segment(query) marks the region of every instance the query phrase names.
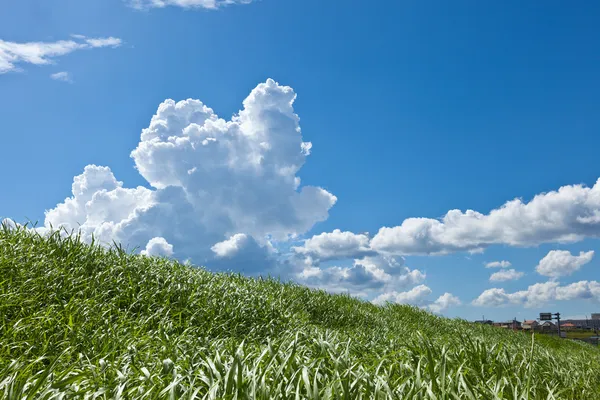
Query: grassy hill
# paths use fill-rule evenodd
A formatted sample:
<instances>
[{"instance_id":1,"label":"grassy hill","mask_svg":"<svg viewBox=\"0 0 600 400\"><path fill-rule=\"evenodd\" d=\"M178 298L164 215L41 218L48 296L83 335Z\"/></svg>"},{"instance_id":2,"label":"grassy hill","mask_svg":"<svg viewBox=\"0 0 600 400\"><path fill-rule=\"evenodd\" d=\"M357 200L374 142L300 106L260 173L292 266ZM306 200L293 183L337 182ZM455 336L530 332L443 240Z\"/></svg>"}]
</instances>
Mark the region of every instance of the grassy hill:
<instances>
[{"instance_id":1,"label":"grassy hill","mask_svg":"<svg viewBox=\"0 0 600 400\"><path fill-rule=\"evenodd\" d=\"M56 234L46 239L21 229L11 230L0 228L0 398L121 398L294 399L298 398L457 399L600 399L600 353L597 348L567 340L539 337L534 343L529 335L438 317L412 307L396 305L380 307L342 295L331 295L293 284L209 272L164 259L150 258L83 244L75 237L62 239Z\"/></svg>"}]
</instances>

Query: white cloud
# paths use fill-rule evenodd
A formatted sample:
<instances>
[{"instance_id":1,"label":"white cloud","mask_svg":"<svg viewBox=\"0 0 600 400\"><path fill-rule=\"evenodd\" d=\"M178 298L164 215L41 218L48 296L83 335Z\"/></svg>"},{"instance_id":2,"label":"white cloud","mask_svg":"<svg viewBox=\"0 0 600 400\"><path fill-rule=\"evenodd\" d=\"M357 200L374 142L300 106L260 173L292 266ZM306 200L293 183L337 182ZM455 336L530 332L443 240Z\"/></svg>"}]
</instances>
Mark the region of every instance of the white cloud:
<instances>
[{"instance_id":1,"label":"white cloud","mask_svg":"<svg viewBox=\"0 0 600 400\"><path fill-rule=\"evenodd\" d=\"M217 243L210 248L218 257L230 257L234 256L239 253L242 248L245 247L249 239L247 235L242 233L243 234L236 234L232 236L228 239L224 241Z\"/></svg>"},{"instance_id":2,"label":"white cloud","mask_svg":"<svg viewBox=\"0 0 600 400\"><path fill-rule=\"evenodd\" d=\"M277 252L270 242L267 241L264 245L259 244L252 236L241 233L232 236L228 239L221 242L217 243L211 247L212 252L216 254L216 259L212 260L210 264L211 269L217 271L222 271L224 270L240 272L249 275L263 275L282 272L275 269L279 266L277 258Z\"/></svg>"},{"instance_id":3,"label":"white cloud","mask_svg":"<svg viewBox=\"0 0 600 400\"><path fill-rule=\"evenodd\" d=\"M303 246L291 248L297 253L308 255L321 260L336 259L352 258L367 254L371 252L369 245L369 237L365 234L355 234L351 232L343 232L336 228L333 232L316 235L306 240Z\"/></svg>"},{"instance_id":4,"label":"white cloud","mask_svg":"<svg viewBox=\"0 0 600 400\"><path fill-rule=\"evenodd\" d=\"M117 181L109 168L93 165L87 165L82 174L75 177L72 186L72 197L67 198L53 209L46 211L44 227L63 228L68 232L77 231L81 232L84 240L91 240L92 235L102 242L109 244L113 241L139 246L157 235L148 231L144 238L133 243L126 241L127 237L121 234L134 221L156 205L157 201L156 197L157 193L145 188L125 189L122 182Z\"/></svg>"},{"instance_id":5,"label":"white cloud","mask_svg":"<svg viewBox=\"0 0 600 400\"><path fill-rule=\"evenodd\" d=\"M492 274L489 279L492 282L499 282L513 280L517 280L521 278L524 274L525 273L517 271L514 269L503 269L499 271Z\"/></svg>"},{"instance_id":6,"label":"white cloud","mask_svg":"<svg viewBox=\"0 0 600 400\"><path fill-rule=\"evenodd\" d=\"M470 210L463 212L459 210L451 210L440 220L428 218L408 218L399 226L381 228L371 241L371 248L375 251L398 255L423 254L441 254L459 251L468 251L477 250L495 244L502 244L514 246L532 246L549 242L567 243L579 241L587 237L600 237L600 179L592 188L581 185L562 186L558 191L539 194L526 204L520 199L512 200L486 214Z\"/></svg>"},{"instance_id":7,"label":"white cloud","mask_svg":"<svg viewBox=\"0 0 600 400\"><path fill-rule=\"evenodd\" d=\"M382 305L388 303L407 304L417 306L437 314L441 314L448 310L451 306L458 306L462 304L459 298L448 292L445 293L432 302L428 299L432 292L432 291L427 285L418 285L407 291L402 292L392 291L384 292L371 301L375 304Z\"/></svg>"},{"instance_id":8,"label":"white cloud","mask_svg":"<svg viewBox=\"0 0 600 400\"><path fill-rule=\"evenodd\" d=\"M84 38L85 42L92 48L111 47L115 48L120 46L122 44L122 40L118 38L112 37L106 38Z\"/></svg>"},{"instance_id":9,"label":"white cloud","mask_svg":"<svg viewBox=\"0 0 600 400\"><path fill-rule=\"evenodd\" d=\"M318 234L304 241L304 245L291 248L296 256L302 258L300 277L319 283L328 289L330 281L346 282L353 275L359 276L363 286L372 285L383 288L382 279L366 279L361 265L344 268L336 266L327 271L320 267L321 262L369 256L377 256L382 258L405 255L442 254L460 251L481 252L488 246L495 244L518 246L531 246L546 242L573 242L589 237L600 237L600 179L591 189L582 185L563 186L557 191L539 194L527 204L518 199L509 202L487 214L482 214L468 209L465 213L458 210L450 210L442 220L423 218L409 218L399 226L392 228L383 227L372 239L368 234L358 234L337 229L332 232ZM486 262L486 268L503 268L489 278L493 281L519 280L525 273L508 268L512 265L508 260ZM490 291L480 300L491 294L496 298L503 293Z\"/></svg>"},{"instance_id":10,"label":"white cloud","mask_svg":"<svg viewBox=\"0 0 600 400\"><path fill-rule=\"evenodd\" d=\"M359 257L364 254L383 256L443 254L459 251L478 252L493 244L502 244L516 246L531 246L546 242L572 242L586 238L600 236L600 180L591 188L580 185L563 186L557 191L540 194L527 203L517 199L509 202L486 215L470 210L463 212L451 209L442 220L422 218L409 218L399 226L392 228L383 227L371 240L367 234L358 234L336 230L316 235L306 240L303 246L293 247L297 256L303 256L306 266L302 272L302 276L309 276L314 280L321 278L324 285L331 278L323 278L323 273L318 265L320 261ZM497 272L489 278L493 281L518 280L525 274L511 269ZM487 262L486 268L507 268L512 265L508 260ZM503 292L489 291L478 301L485 302L487 297L502 298ZM356 270L341 269L335 276L351 272L360 272ZM532 304L536 296L533 292L530 297ZM372 282L361 277L362 282Z\"/></svg>"},{"instance_id":11,"label":"white cloud","mask_svg":"<svg viewBox=\"0 0 600 400\"><path fill-rule=\"evenodd\" d=\"M298 175L313 146L304 141L293 106L296 96L293 90L269 79L256 87L244 101L242 110L229 120L222 119L199 100L164 101L141 134L140 141L131 154L137 169L151 187L127 188L115 178L110 168L90 165L73 181L72 195L46 213L45 226L80 231L85 240L97 239L104 243L118 242L131 247L146 244L146 254L155 251L171 252L175 257L220 270L232 269L249 273L275 271L280 264L272 244L295 239L328 217L329 209L338 201L334 195L319 187L301 185ZM485 216L474 212L451 211L441 221L429 219L409 219L397 228L382 228L375 237L338 230L314 236L293 249L292 259L285 265L300 282L334 291L351 291L358 294L378 295L374 301L410 302L439 313L460 301L447 292L433 302L428 299L432 290L422 284L426 273L406 267L402 258L393 258L398 254L430 254L454 251L477 251L491 244L531 245L545 241L571 241L600 234L600 195L600 181L592 188L568 185L558 191L540 195L526 205L517 199ZM496 288L485 292L474 303L531 305L551 297L594 296L595 287L591 281L585 285L559 288L537 284L522 292L508 293ZM348 266L328 266L325 262L347 258L355 260ZM497 261L499 267L511 265L505 261ZM398 290L418 285L405 293Z\"/></svg>"},{"instance_id":12,"label":"white cloud","mask_svg":"<svg viewBox=\"0 0 600 400\"><path fill-rule=\"evenodd\" d=\"M525 290L512 293L507 293L504 289L494 288L486 290L476 299L473 301L473 305L485 307L499 307L509 305L521 305L529 308L542 306L551 301L559 300L560 301L587 299L600 301L600 283L596 281L582 281L563 286L562 287L556 280L543 283L538 283L530 286Z\"/></svg>"},{"instance_id":13,"label":"white cloud","mask_svg":"<svg viewBox=\"0 0 600 400\"><path fill-rule=\"evenodd\" d=\"M322 188L311 186L301 186L297 174L309 154L310 144L302 140L298 117L292 109L296 96L291 88L279 85L271 79L255 88L243 102L244 108L229 121L220 118L200 101L190 99L178 102L166 100L159 106L148 127L142 131L140 142L131 155L139 172L153 188L124 188L108 167L88 165L82 174L74 178L71 196L46 213L45 226L80 231L86 241L93 235L99 241L109 243L115 241L131 247L142 245L155 237L161 237L174 246L175 256L180 259L190 258L196 264L241 270L240 257L254 255L253 267L272 264L271 241L285 241L304 233L316 223L327 219L329 210L336 202L336 197Z\"/></svg>"},{"instance_id":14,"label":"white cloud","mask_svg":"<svg viewBox=\"0 0 600 400\"><path fill-rule=\"evenodd\" d=\"M160 237L155 237L150 239L147 244L145 250L141 251L141 254L149 256L171 256L173 253L173 246L167 242L164 238Z\"/></svg>"},{"instance_id":15,"label":"white cloud","mask_svg":"<svg viewBox=\"0 0 600 400\"><path fill-rule=\"evenodd\" d=\"M509 295L506 293L504 289L500 288L492 288L486 290L480 294L478 298L473 301L473 305L484 307L498 307L506 305L512 302L511 301Z\"/></svg>"},{"instance_id":16,"label":"white cloud","mask_svg":"<svg viewBox=\"0 0 600 400\"><path fill-rule=\"evenodd\" d=\"M117 47L121 45L121 39L112 37L106 38L89 38L79 35L74 35L73 40L64 40L53 42L32 42L20 43L4 41L0 39L0 74L19 70L16 64L25 63L39 65L52 64L55 58L71 53L78 50L105 47Z\"/></svg>"},{"instance_id":17,"label":"white cloud","mask_svg":"<svg viewBox=\"0 0 600 400\"><path fill-rule=\"evenodd\" d=\"M404 265L404 260L377 256L368 256L360 259L355 259L352 266L346 267L333 266L323 267L310 263L310 258L304 260L305 264L296 276L296 280L309 286L322 288L332 292L349 292L356 295L366 296L373 291L384 291L411 286L423 282L426 277L424 273L416 269L411 269Z\"/></svg>"},{"instance_id":18,"label":"white cloud","mask_svg":"<svg viewBox=\"0 0 600 400\"><path fill-rule=\"evenodd\" d=\"M73 83L73 81L71 75L70 76L69 72L63 71L62 72L58 72L50 75L51 78L55 80L61 81L69 83Z\"/></svg>"},{"instance_id":19,"label":"white cloud","mask_svg":"<svg viewBox=\"0 0 600 400\"><path fill-rule=\"evenodd\" d=\"M455 296L450 293L446 292L437 299L431 304L427 308L434 313L439 314L443 313L449 308L453 306L458 306L462 304L459 298Z\"/></svg>"},{"instance_id":20,"label":"white cloud","mask_svg":"<svg viewBox=\"0 0 600 400\"><path fill-rule=\"evenodd\" d=\"M420 306L425 304L428 296L432 293L431 289L425 285L420 285L413 288L408 291L402 292L393 291L384 293L377 297L372 301L375 304L384 304L387 302L402 304L408 304L413 305Z\"/></svg>"},{"instance_id":21,"label":"white cloud","mask_svg":"<svg viewBox=\"0 0 600 400\"><path fill-rule=\"evenodd\" d=\"M496 261L485 264L486 268L507 268L511 266L512 264L508 261L502 260L504 261Z\"/></svg>"},{"instance_id":22,"label":"white cloud","mask_svg":"<svg viewBox=\"0 0 600 400\"><path fill-rule=\"evenodd\" d=\"M163 8L169 6L175 6L184 8L209 9L216 9L223 6L237 4L248 4L252 2L252 0L129 0L130 5L135 8L141 9L154 8Z\"/></svg>"},{"instance_id":23,"label":"white cloud","mask_svg":"<svg viewBox=\"0 0 600 400\"><path fill-rule=\"evenodd\" d=\"M552 250L540 261L536 268L536 270L539 274L553 278L558 278L562 276L567 276L577 271L584 265L590 262L594 255L594 251L580 252L579 256L573 255L568 251L562 250Z\"/></svg>"},{"instance_id":24,"label":"white cloud","mask_svg":"<svg viewBox=\"0 0 600 400\"><path fill-rule=\"evenodd\" d=\"M9 218L5 218L0 221L0 228L9 230L13 230L17 228L18 226L22 226Z\"/></svg>"}]
</instances>

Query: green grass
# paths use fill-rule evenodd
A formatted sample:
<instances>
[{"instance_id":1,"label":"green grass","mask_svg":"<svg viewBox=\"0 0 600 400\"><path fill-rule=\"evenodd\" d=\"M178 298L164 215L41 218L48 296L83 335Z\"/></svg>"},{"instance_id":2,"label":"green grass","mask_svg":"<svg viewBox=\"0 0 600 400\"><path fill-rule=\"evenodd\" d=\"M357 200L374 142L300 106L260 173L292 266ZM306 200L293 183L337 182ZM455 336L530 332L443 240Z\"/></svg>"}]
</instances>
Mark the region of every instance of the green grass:
<instances>
[{"instance_id":1,"label":"green grass","mask_svg":"<svg viewBox=\"0 0 600 400\"><path fill-rule=\"evenodd\" d=\"M269 279L250 279L237 275L215 274L168 260L129 254L118 248L108 250L84 244L75 236L61 239L56 233L47 238L20 230L0 229L0 399L77 398L334 399L600 399L600 351L592 346L558 338L530 336L457 320L445 319L408 306L394 305L380 307L345 296L335 295Z\"/></svg>"},{"instance_id":2,"label":"green grass","mask_svg":"<svg viewBox=\"0 0 600 400\"><path fill-rule=\"evenodd\" d=\"M593 331L566 331L567 337L570 338L587 338L597 336L599 335Z\"/></svg>"}]
</instances>

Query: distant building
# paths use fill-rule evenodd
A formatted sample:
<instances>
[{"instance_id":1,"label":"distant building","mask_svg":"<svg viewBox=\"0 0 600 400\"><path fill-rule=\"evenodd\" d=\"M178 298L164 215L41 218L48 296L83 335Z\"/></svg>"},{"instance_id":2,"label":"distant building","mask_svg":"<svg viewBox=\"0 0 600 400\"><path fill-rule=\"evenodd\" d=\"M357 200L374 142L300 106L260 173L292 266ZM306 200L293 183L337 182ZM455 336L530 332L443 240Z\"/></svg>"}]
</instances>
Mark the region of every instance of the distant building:
<instances>
[{"instance_id":1,"label":"distant building","mask_svg":"<svg viewBox=\"0 0 600 400\"><path fill-rule=\"evenodd\" d=\"M552 331L557 330L557 326L552 322L550 321L546 321L540 325L541 330L544 331Z\"/></svg>"},{"instance_id":2,"label":"distant building","mask_svg":"<svg viewBox=\"0 0 600 400\"><path fill-rule=\"evenodd\" d=\"M600 320L600 313L592 313L591 315L591 319L594 320Z\"/></svg>"},{"instance_id":3,"label":"distant building","mask_svg":"<svg viewBox=\"0 0 600 400\"><path fill-rule=\"evenodd\" d=\"M514 319L514 320L502 322L497 322L493 323L493 326L499 327L501 328L517 330L522 328L522 326L521 322Z\"/></svg>"},{"instance_id":4,"label":"distant building","mask_svg":"<svg viewBox=\"0 0 600 400\"><path fill-rule=\"evenodd\" d=\"M522 325L522 329L525 330L538 330L540 325L536 320L525 320Z\"/></svg>"},{"instance_id":5,"label":"distant building","mask_svg":"<svg viewBox=\"0 0 600 400\"><path fill-rule=\"evenodd\" d=\"M561 327L565 324L570 323L574 325L576 329L595 330L600 330L600 319L566 319L561 321Z\"/></svg>"},{"instance_id":6,"label":"distant building","mask_svg":"<svg viewBox=\"0 0 600 400\"><path fill-rule=\"evenodd\" d=\"M568 322L566 323L561 323L561 329L568 330L573 330L578 328L575 324Z\"/></svg>"}]
</instances>

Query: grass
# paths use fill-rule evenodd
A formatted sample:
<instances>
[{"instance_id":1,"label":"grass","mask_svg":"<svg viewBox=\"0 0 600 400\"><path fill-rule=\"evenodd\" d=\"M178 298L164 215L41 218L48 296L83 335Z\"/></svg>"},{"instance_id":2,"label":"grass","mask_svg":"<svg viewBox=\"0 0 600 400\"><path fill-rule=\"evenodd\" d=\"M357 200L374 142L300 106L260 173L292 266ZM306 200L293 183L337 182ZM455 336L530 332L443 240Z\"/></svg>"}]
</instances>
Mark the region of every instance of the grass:
<instances>
[{"instance_id":1,"label":"grass","mask_svg":"<svg viewBox=\"0 0 600 400\"><path fill-rule=\"evenodd\" d=\"M598 336L598 334L593 331L566 331L567 338L586 338Z\"/></svg>"},{"instance_id":2,"label":"grass","mask_svg":"<svg viewBox=\"0 0 600 400\"><path fill-rule=\"evenodd\" d=\"M62 238L57 232L47 237L4 226L0 231L0 399L98 398L155 399L479 399L600 399L600 351L590 345L549 337L539 337L438 317L416 308L399 305L380 307L342 295L335 295L269 279L250 279L238 275L216 274L168 260L129 254L117 247L108 249L82 243L77 236Z\"/></svg>"}]
</instances>

